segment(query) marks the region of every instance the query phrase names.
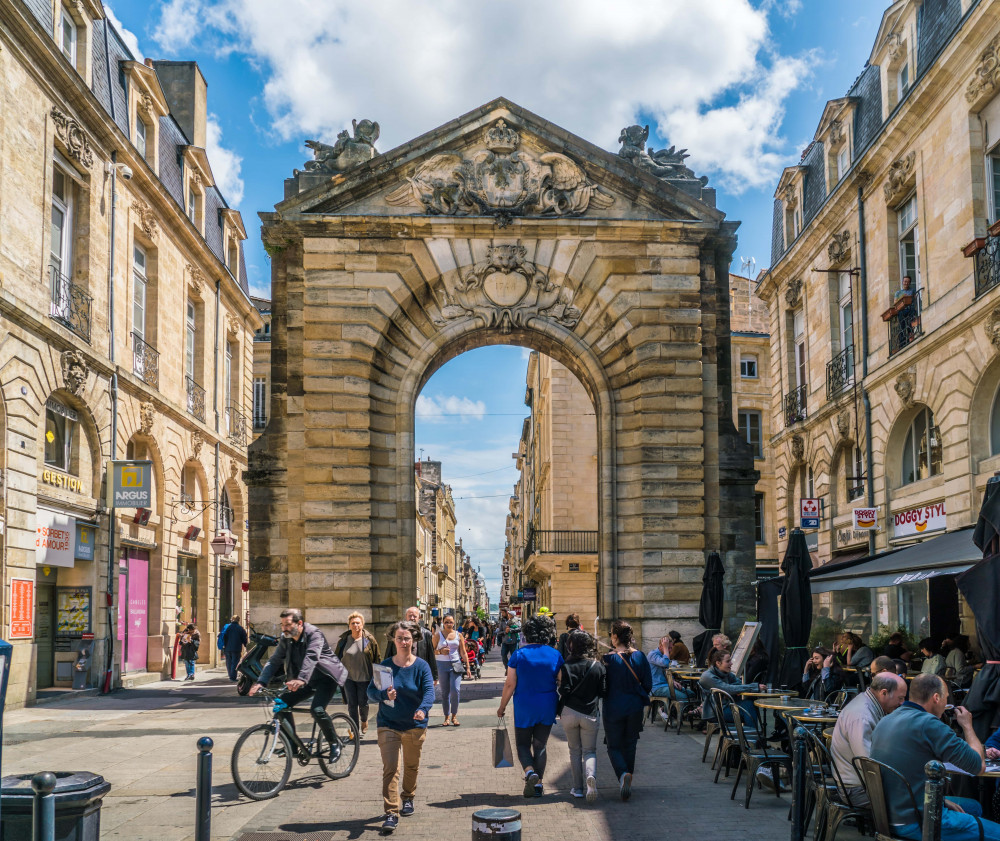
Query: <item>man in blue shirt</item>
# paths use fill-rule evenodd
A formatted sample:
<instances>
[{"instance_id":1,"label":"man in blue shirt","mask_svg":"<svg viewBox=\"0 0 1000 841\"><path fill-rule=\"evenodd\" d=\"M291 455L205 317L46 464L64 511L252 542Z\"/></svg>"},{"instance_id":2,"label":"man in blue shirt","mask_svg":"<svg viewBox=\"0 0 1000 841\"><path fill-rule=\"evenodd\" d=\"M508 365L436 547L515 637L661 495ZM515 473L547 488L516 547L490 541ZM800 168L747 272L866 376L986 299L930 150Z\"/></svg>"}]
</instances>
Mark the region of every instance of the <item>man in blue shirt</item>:
<instances>
[{"instance_id":1,"label":"man in blue shirt","mask_svg":"<svg viewBox=\"0 0 1000 841\"><path fill-rule=\"evenodd\" d=\"M899 771L908 782L919 807L923 804L925 778L924 767L931 759L949 763L972 776L985 770L984 749L972 727L971 713L963 707L955 707L955 717L965 736L964 742L940 719L947 706L947 688L943 680L935 674L921 674L910 684L910 699L891 715L883 717L873 729L871 744L871 757ZM982 808L974 801L951 797L942 813L942 841L1000 841L1000 824L981 819ZM920 841L922 834L922 815L914 812L909 796L897 779L886 774L884 781L887 806L895 837Z\"/></svg>"}]
</instances>

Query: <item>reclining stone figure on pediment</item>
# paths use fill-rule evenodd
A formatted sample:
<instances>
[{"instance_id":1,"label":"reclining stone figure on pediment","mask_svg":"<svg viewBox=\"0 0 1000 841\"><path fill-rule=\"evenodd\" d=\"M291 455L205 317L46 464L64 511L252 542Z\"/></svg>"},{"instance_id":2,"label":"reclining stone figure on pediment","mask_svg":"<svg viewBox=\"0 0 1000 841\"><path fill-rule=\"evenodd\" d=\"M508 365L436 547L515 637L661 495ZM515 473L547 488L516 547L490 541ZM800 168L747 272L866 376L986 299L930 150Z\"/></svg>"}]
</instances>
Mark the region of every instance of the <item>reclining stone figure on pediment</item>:
<instances>
[{"instance_id":1,"label":"reclining stone figure on pediment","mask_svg":"<svg viewBox=\"0 0 1000 841\"><path fill-rule=\"evenodd\" d=\"M374 145L380 134L379 123L365 119L360 121L352 120L354 134L352 139L347 130L340 131L336 142L333 146L314 140L306 140L305 145L313 150L314 160L305 163L304 171L338 173L370 160L377 154Z\"/></svg>"},{"instance_id":2,"label":"reclining stone figure on pediment","mask_svg":"<svg viewBox=\"0 0 1000 841\"><path fill-rule=\"evenodd\" d=\"M622 146L618 154L631 162L636 166L646 170L658 178L670 180L699 181L706 186L709 179L705 176L699 177L682 162L689 156L686 149L677 150L675 146L656 151L651 148L647 153L645 146L649 133L649 126L633 125L622 129L619 139Z\"/></svg>"}]
</instances>

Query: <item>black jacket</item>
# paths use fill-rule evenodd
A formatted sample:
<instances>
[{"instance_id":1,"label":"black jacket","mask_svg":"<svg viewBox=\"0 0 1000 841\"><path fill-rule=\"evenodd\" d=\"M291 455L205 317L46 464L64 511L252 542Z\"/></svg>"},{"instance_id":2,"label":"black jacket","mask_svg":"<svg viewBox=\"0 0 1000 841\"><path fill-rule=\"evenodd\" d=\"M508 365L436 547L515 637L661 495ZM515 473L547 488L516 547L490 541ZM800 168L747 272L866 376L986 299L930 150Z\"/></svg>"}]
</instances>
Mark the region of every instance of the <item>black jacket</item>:
<instances>
[{"instance_id":1,"label":"black jacket","mask_svg":"<svg viewBox=\"0 0 1000 841\"><path fill-rule=\"evenodd\" d=\"M275 651L270 657L257 682L267 687L273 673L278 667L283 666L286 680L301 680L308 684L315 676L324 675L335 680L338 684L343 685L347 675L346 667L334 655L323 633L317 628L308 623L303 623L303 631L297 641L281 635Z\"/></svg>"},{"instance_id":2,"label":"black jacket","mask_svg":"<svg viewBox=\"0 0 1000 841\"><path fill-rule=\"evenodd\" d=\"M559 688L559 695L564 706L587 716L596 716L598 712L598 700L605 697L607 693L606 669L603 662L582 658L564 663L562 667L562 677Z\"/></svg>"},{"instance_id":3,"label":"black jacket","mask_svg":"<svg viewBox=\"0 0 1000 841\"><path fill-rule=\"evenodd\" d=\"M428 629L421 626L421 639L417 643L415 653L417 657L427 662L431 670L433 680L438 681L438 669L433 644L433 632ZM386 651L386 658L390 658L396 655L396 649L394 641L390 639Z\"/></svg>"}]
</instances>

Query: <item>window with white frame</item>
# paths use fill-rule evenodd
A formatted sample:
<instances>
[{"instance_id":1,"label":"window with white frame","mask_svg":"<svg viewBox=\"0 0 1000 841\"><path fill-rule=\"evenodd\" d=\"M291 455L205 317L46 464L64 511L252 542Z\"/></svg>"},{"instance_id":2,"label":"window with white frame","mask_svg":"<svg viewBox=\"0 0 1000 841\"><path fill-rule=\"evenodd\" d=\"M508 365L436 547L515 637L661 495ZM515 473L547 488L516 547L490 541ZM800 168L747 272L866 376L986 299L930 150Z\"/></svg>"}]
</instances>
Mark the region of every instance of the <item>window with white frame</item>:
<instances>
[{"instance_id":1,"label":"window with white frame","mask_svg":"<svg viewBox=\"0 0 1000 841\"><path fill-rule=\"evenodd\" d=\"M224 393L223 398L223 404L226 409L226 420L228 429L230 421L228 409L233 406L232 402L233 356L234 354L232 342L225 342L223 382Z\"/></svg>"},{"instance_id":2,"label":"window with white frame","mask_svg":"<svg viewBox=\"0 0 1000 841\"><path fill-rule=\"evenodd\" d=\"M844 178L850 167L850 152L848 143L845 141L837 153L836 161L837 165L837 175L838 181Z\"/></svg>"},{"instance_id":3,"label":"window with white frame","mask_svg":"<svg viewBox=\"0 0 1000 841\"><path fill-rule=\"evenodd\" d=\"M897 83L897 101L902 101L906 94L910 86L908 61L904 61L897 71L896 79Z\"/></svg>"},{"instance_id":4,"label":"window with white frame","mask_svg":"<svg viewBox=\"0 0 1000 841\"><path fill-rule=\"evenodd\" d=\"M135 138L134 138L136 150L143 159L147 159L147 126L143 119L136 113L135 126Z\"/></svg>"},{"instance_id":5,"label":"window with white frame","mask_svg":"<svg viewBox=\"0 0 1000 841\"><path fill-rule=\"evenodd\" d=\"M762 417L760 411L744 410L738 410L738 428L741 436L751 448L755 459L763 459L762 438Z\"/></svg>"},{"instance_id":6,"label":"window with white frame","mask_svg":"<svg viewBox=\"0 0 1000 841\"><path fill-rule=\"evenodd\" d=\"M904 277L909 276L912 280L911 289L916 290L920 288L919 265L919 244L916 195L912 194L896 208L899 251L900 283Z\"/></svg>"},{"instance_id":7,"label":"window with white frame","mask_svg":"<svg viewBox=\"0 0 1000 841\"><path fill-rule=\"evenodd\" d=\"M192 184L188 192L187 215L192 222L193 223L197 224L197 194Z\"/></svg>"},{"instance_id":8,"label":"window with white frame","mask_svg":"<svg viewBox=\"0 0 1000 841\"><path fill-rule=\"evenodd\" d=\"M46 403L44 461L46 465L68 473L72 470L72 454L78 417L74 410L53 399L48 399Z\"/></svg>"},{"instance_id":9,"label":"window with white frame","mask_svg":"<svg viewBox=\"0 0 1000 841\"><path fill-rule=\"evenodd\" d=\"M52 172L52 191L50 245L50 265L53 305L68 300L69 290L65 288L70 281L73 271L73 238L75 193L74 182L64 167L55 162Z\"/></svg>"},{"instance_id":10,"label":"window with white frame","mask_svg":"<svg viewBox=\"0 0 1000 841\"><path fill-rule=\"evenodd\" d=\"M993 223L1000 220L1000 144L992 148L986 157L987 183L987 194L989 222Z\"/></svg>"},{"instance_id":11,"label":"window with white frame","mask_svg":"<svg viewBox=\"0 0 1000 841\"><path fill-rule=\"evenodd\" d=\"M846 498L850 501L860 498L864 491L864 472L860 447L854 446L851 452L845 454L844 460L845 472L845 482Z\"/></svg>"},{"instance_id":12,"label":"window with white frame","mask_svg":"<svg viewBox=\"0 0 1000 841\"><path fill-rule=\"evenodd\" d=\"M191 382L195 382L196 328L196 308L193 301L188 300L186 304L185 331L185 375Z\"/></svg>"},{"instance_id":13,"label":"window with white frame","mask_svg":"<svg viewBox=\"0 0 1000 841\"><path fill-rule=\"evenodd\" d=\"M233 510L227 490L224 487L222 490L219 508L219 520L218 524L220 529L227 530L232 530L233 516Z\"/></svg>"},{"instance_id":14,"label":"window with white frame","mask_svg":"<svg viewBox=\"0 0 1000 841\"><path fill-rule=\"evenodd\" d=\"M73 67L77 68L78 41L79 37L78 27L67 6L61 6L60 47L63 54Z\"/></svg>"},{"instance_id":15,"label":"window with white frame","mask_svg":"<svg viewBox=\"0 0 1000 841\"><path fill-rule=\"evenodd\" d=\"M749 379L758 377L757 356L749 354L741 354L740 361L740 374L741 378Z\"/></svg>"},{"instance_id":16,"label":"window with white frame","mask_svg":"<svg viewBox=\"0 0 1000 841\"><path fill-rule=\"evenodd\" d=\"M854 342L853 329L852 275L847 270L838 274L838 294L839 338L841 353L845 353L844 364L845 380L853 380L853 346Z\"/></svg>"},{"instance_id":17,"label":"window with white frame","mask_svg":"<svg viewBox=\"0 0 1000 841\"><path fill-rule=\"evenodd\" d=\"M147 252L143 246L137 243L133 247L133 331L140 339L145 340L147 335L146 326L148 279L148 267Z\"/></svg>"},{"instance_id":18,"label":"window with white frame","mask_svg":"<svg viewBox=\"0 0 1000 841\"><path fill-rule=\"evenodd\" d=\"M266 424L266 377L255 377L253 383L253 424L255 429L263 428Z\"/></svg>"},{"instance_id":19,"label":"window with white frame","mask_svg":"<svg viewBox=\"0 0 1000 841\"><path fill-rule=\"evenodd\" d=\"M766 543L765 521L765 495L762 493L755 493L754 500L755 544L762 544Z\"/></svg>"},{"instance_id":20,"label":"window with white frame","mask_svg":"<svg viewBox=\"0 0 1000 841\"><path fill-rule=\"evenodd\" d=\"M800 309L793 314L794 372L796 389L806 385L807 381L806 343L804 311Z\"/></svg>"},{"instance_id":21,"label":"window with white frame","mask_svg":"<svg viewBox=\"0 0 1000 841\"><path fill-rule=\"evenodd\" d=\"M905 485L940 474L942 470L942 455L943 449L940 432L934 421L933 415L930 409L925 407L919 411L909 427L904 442L901 463L901 485Z\"/></svg>"}]
</instances>

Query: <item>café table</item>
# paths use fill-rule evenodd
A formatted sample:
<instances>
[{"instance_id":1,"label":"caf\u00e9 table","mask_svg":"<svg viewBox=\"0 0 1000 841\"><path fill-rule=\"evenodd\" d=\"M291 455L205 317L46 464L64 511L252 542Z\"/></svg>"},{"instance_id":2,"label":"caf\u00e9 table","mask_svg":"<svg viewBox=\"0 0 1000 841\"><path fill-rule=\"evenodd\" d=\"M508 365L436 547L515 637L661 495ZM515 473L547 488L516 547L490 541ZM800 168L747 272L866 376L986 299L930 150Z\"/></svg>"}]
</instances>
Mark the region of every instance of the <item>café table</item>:
<instances>
[{"instance_id":1,"label":"caf\u00e9 table","mask_svg":"<svg viewBox=\"0 0 1000 841\"><path fill-rule=\"evenodd\" d=\"M788 703L780 701L788 693L763 693L764 697L758 697L754 702L755 706L763 711L763 726L766 731L766 722L767 710L775 712L775 722L780 714L793 710L803 709L815 703L809 700L789 696ZM742 693L746 696L751 693Z\"/></svg>"},{"instance_id":2,"label":"caf\u00e9 table","mask_svg":"<svg viewBox=\"0 0 1000 841\"><path fill-rule=\"evenodd\" d=\"M996 821L998 816L993 811L993 800L992 793L1000 779L1000 766L992 763L993 767L992 771L989 766L981 773L974 775L977 780L978 800L983 809L983 817ZM974 776L951 767L946 762L946 770L949 775L966 776Z\"/></svg>"}]
</instances>

